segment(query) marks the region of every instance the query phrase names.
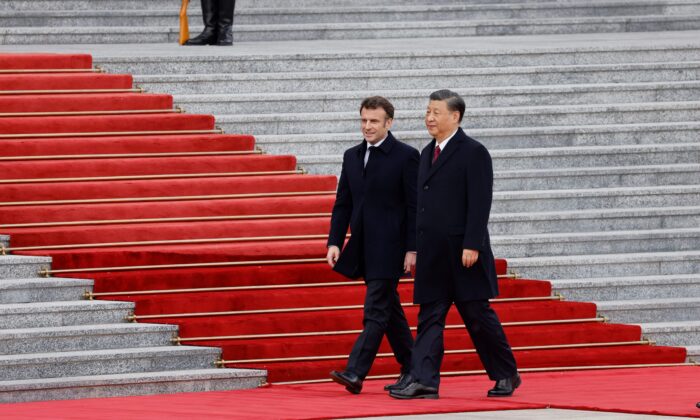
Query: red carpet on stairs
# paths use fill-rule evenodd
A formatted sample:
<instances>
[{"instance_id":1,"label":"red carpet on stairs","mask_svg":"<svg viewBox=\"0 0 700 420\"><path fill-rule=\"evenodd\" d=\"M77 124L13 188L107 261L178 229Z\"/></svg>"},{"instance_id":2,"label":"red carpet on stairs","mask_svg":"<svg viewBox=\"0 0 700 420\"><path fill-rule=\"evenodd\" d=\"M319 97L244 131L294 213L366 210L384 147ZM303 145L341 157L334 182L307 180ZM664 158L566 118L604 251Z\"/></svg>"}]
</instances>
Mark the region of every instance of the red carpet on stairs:
<instances>
[{"instance_id":1,"label":"red carpet on stairs","mask_svg":"<svg viewBox=\"0 0 700 420\"><path fill-rule=\"evenodd\" d=\"M2 73L0 79L0 233L12 235L9 253L52 256L56 276L95 279L94 298L136 302L135 321L178 324L180 344L221 346L226 367L268 368L270 383L325 380L330 369L342 368L362 321L363 284L350 283L331 271L323 260L337 177L303 174L296 169L296 157L267 155L256 150L252 135L216 134L214 116L175 112L171 95L126 92L133 87L131 75L62 72ZM605 323L592 303L563 301L552 295L550 282L509 277L506 260L497 260L501 294L492 304L504 324L521 369L683 363L686 349L652 345L642 340L640 327ZM443 367L446 372L479 372L482 368L457 314L451 311L445 336L447 352ZM547 402L484 401L482 384L464 401L462 391L448 388L439 405L425 405L426 412L541 407ZM91 57L82 55L0 55L0 69L90 69ZM392 402L375 390L370 385L365 415L413 413L417 405ZM333 386L308 387L321 408L311 416L324 417L324 397L353 401ZM385 343L371 375L395 375L399 370ZM399 288L410 324L415 327L418 308L411 305L412 283L406 280ZM300 388L273 388L243 395L281 395L290 399ZM445 383L466 384L484 378L447 379ZM85 90L117 89L112 93L79 92Z\"/></svg>"},{"instance_id":2,"label":"red carpet on stairs","mask_svg":"<svg viewBox=\"0 0 700 420\"><path fill-rule=\"evenodd\" d=\"M93 419L98 412L101 419L116 419L149 420L153 419L186 420L196 418L219 419L318 419L433 414L506 410L569 409L700 418L700 410L695 407L700 387L700 367L675 367L669 368L594 370L574 372L527 373L523 375L523 384L513 397L496 399L484 396L491 383L485 376L444 377L442 381L439 400L395 400L388 397L382 388L388 381L367 381L360 396L349 394L335 384L288 385L240 391L227 391L97 399L9 404L0 405L0 418L44 419L49 412L52 419ZM528 418L537 418L537 411L531 411Z\"/></svg>"}]
</instances>

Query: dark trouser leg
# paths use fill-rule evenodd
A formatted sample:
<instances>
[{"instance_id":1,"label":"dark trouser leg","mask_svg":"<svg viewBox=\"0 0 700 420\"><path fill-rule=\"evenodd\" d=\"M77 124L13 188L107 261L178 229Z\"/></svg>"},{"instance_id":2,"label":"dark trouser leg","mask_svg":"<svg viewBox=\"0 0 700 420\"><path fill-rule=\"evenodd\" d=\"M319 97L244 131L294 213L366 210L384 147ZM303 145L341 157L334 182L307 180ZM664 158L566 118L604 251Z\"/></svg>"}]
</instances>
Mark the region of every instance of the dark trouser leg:
<instances>
[{"instance_id":1,"label":"dark trouser leg","mask_svg":"<svg viewBox=\"0 0 700 420\"><path fill-rule=\"evenodd\" d=\"M411 374L421 385L437 388L439 387L440 377L440 369L444 353L443 335L446 317L451 305L449 300L438 301L420 305L418 325L418 332L412 354L412 361Z\"/></svg>"},{"instance_id":2,"label":"dark trouser leg","mask_svg":"<svg viewBox=\"0 0 700 420\"><path fill-rule=\"evenodd\" d=\"M364 306L363 330L357 339L350 354L346 370L363 379L366 377L372 365L391 317L392 305L392 296L397 286L398 280L368 280Z\"/></svg>"},{"instance_id":3,"label":"dark trouser leg","mask_svg":"<svg viewBox=\"0 0 700 420\"><path fill-rule=\"evenodd\" d=\"M217 40L217 45L232 45L233 41L232 29L235 4L235 0L218 0L218 7Z\"/></svg>"},{"instance_id":4,"label":"dark trouser leg","mask_svg":"<svg viewBox=\"0 0 700 420\"><path fill-rule=\"evenodd\" d=\"M386 335L395 357L397 361L401 366L401 373L407 373L410 371L412 350L414 342L405 314L400 302L400 297L397 291L398 282L397 280L390 294L390 307L391 313L386 331Z\"/></svg>"},{"instance_id":5,"label":"dark trouser leg","mask_svg":"<svg viewBox=\"0 0 700 420\"><path fill-rule=\"evenodd\" d=\"M201 0L203 19L205 27L202 33L197 36L186 41L184 45L210 45L216 43L216 36L219 6L218 4L218 0Z\"/></svg>"},{"instance_id":6,"label":"dark trouser leg","mask_svg":"<svg viewBox=\"0 0 700 420\"><path fill-rule=\"evenodd\" d=\"M496 314L490 306L488 300L478 301L455 302L455 304L464 322L481 361L491 380L498 380L513 377L517 372L516 362L502 326Z\"/></svg>"}]
</instances>

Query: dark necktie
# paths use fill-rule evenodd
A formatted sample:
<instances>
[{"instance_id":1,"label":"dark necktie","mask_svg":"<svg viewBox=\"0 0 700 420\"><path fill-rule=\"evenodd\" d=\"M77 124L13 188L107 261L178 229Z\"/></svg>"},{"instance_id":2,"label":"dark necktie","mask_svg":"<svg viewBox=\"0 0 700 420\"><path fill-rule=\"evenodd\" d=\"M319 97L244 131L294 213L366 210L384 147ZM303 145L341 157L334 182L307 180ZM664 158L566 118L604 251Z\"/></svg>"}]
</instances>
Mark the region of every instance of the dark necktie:
<instances>
[{"instance_id":1,"label":"dark necktie","mask_svg":"<svg viewBox=\"0 0 700 420\"><path fill-rule=\"evenodd\" d=\"M434 155L432 161L433 165L434 164L436 160L437 160L439 156L441 151L440 146L436 144L434 151Z\"/></svg>"},{"instance_id":2,"label":"dark necktie","mask_svg":"<svg viewBox=\"0 0 700 420\"><path fill-rule=\"evenodd\" d=\"M371 159L375 149L376 149L376 146L369 146L368 148L368 152L369 152L366 159L364 163L364 167L366 168L367 164L369 161L369 159Z\"/></svg>"}]
</instances>

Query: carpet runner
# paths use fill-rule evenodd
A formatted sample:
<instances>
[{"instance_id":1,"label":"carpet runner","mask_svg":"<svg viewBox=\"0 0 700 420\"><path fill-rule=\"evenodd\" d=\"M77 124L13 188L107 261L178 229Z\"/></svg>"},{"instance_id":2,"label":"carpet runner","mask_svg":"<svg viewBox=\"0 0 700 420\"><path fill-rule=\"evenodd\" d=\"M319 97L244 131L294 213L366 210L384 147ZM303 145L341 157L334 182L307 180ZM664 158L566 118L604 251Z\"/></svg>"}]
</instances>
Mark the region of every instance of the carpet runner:
<instances>
[{"instance_id":1,"label":"carpet runner","mask_svg":"<svg viewBox=\"0 0 700 420\"><path fill-rule=\"evenodd\" d=\"M256 151L253 136L224 134L216 130L214 116L187 114L173 108L171 95L142 93L133 87L131 75L111 75L92 71L92 59L85 55L0 55L0 233L11 235L11 254L52 256L52 275L95 279L93 298L137 302L133 321L179 324L179 343L222 347L225 366L268 369L271 383L326 380L329 370L341 368L361 325L364 285L345 280L330 270L323 260L337 177L305 174L297 169L295 156L270 156ZM518 278L508 273L506 259L498 260L501 294L493 305L505 327L520 368L536 368L683 363L686 349L653 345L642 339L639 326L612 324L598 316L593 303L564 301L553 295L548 281ZM443 371L476 374L482 369L456 312L450 312L445 340L446 354ZM390 376L399 372L385 342L370 376ZM412 279L405 279L399 289L410 324L415 327L418 307L411 305Z\"/></svg>"}]
</instances>

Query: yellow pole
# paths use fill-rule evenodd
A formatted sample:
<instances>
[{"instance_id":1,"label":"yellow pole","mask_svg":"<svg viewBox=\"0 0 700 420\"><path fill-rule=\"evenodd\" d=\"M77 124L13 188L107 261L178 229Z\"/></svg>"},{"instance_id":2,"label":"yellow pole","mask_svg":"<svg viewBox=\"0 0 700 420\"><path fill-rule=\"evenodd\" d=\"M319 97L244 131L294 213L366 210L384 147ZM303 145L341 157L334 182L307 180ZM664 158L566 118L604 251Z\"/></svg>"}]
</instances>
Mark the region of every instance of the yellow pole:
<instances>
[{"instance_id":1,"label":"yellow pole","mask_svg":"<svg viewBox=\"0 0 700 420\"><path fill-rule=\"evenodd\" d=\"M189 0L182 0L182 3L180 11L180 29L179 44L182 45L189 39L189 29L188 24L187 9Z\"/></svg>"}]
</instances>

